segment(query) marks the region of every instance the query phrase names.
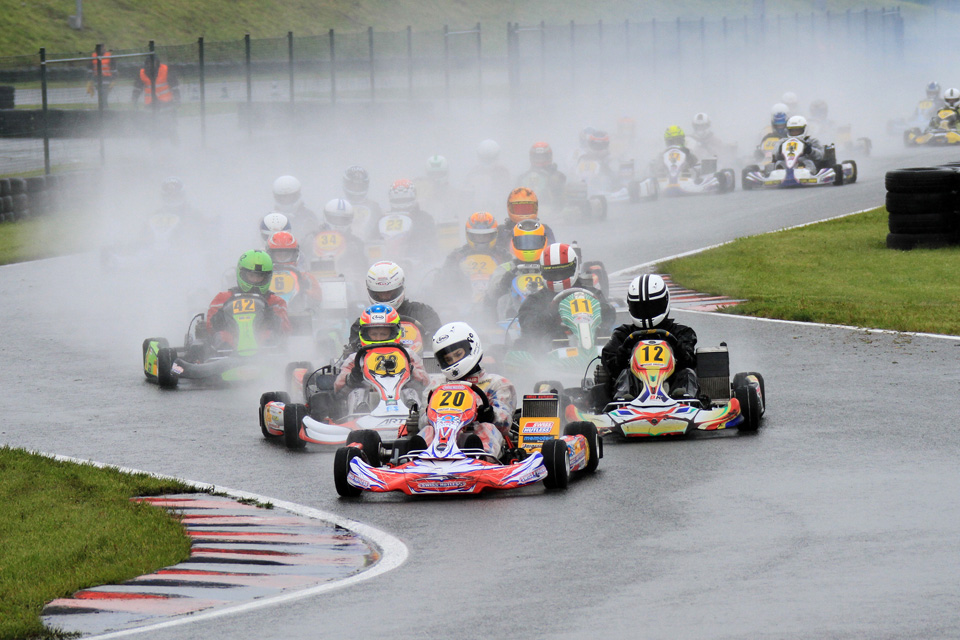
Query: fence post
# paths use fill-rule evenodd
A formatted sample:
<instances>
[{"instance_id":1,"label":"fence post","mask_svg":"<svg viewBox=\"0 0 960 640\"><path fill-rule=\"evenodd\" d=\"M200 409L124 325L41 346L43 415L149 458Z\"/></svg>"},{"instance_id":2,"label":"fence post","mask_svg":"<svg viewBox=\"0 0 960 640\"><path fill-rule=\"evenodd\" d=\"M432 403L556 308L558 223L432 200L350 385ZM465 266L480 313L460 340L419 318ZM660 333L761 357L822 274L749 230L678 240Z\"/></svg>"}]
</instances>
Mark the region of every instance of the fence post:
<instances>
[{"instance_id":1,"label":"fence post","mask_svg":"<svg viewBox=\"0 0 960 640\"><path fill-rule=\"evenodd\" d=\"M408 99L412 101L413 99L413 65L412 42L412 28L409 24L406 28L407 40L407 60L408 82Z\"/></svg>"},{"instance_id":2,"label":"fence post","mask_svg":"<svg viewBox=\"0 0 960 640\"><path fill-rule=\"evenodd\" d=\"M597 24L598 32L598 66L599 64L598 75L602 81L605 75L604 72L604 57L603 26L602 19L600 19Z\"/></svg>"},{"instance_id":3,"label":"fence post","mask_svg":"<svg viewBox=\"0 0 960 640\"><path fill-rule=\"evenodd\" d=\"M545 21L541 20L540 25L540 51L541 55L540 60L540 74L541 96L545 98L546 94L546 62L547 58L546 51L546 30Z\"/></svg>"},{"instance_id":4,"label":"fence post","mask_svg":"<svg viewBox=\"0 0 960 640\"><path fill-rule=\"evenodd\" d=\"M375 102L375 68L374 45L374 40L373 27L369 26L367 31L368 33L369 58L370 66L370 98L371 102Z\"/></svg>"},{"instance_id":5,"label":"fence post","mask_svg":"<svg viewBox=\"0 0 960 640\"><path fill-rule=\"evenodd\" d=\"M244 36L245 54L246 93L247 101L247 126L248 134L252 136L253 127L252 83L251 41L249 32Z\"/></svg>"},{"instance_id":6,"label":"fence post","mask_svg":"<svg viewBox=\"0 0 960 640\"><path fill-rule=\"evenodd\" d=\"M483 96L483 84L482 61L481 22L476 22L476 44L478 73L478 98L482 104Z\"/></svg>"},{"instance_id":7,"label":"fence post","mask_svg":"<svg viewBox=\"0 0 960 640\"><path fill-rule=\"evenodd\" d=\"M449 42L448 38L449 28L446 24L443 27L444 57L444 61L443 65L444 69L445 91L445 98L449 108L450 92L449 56Z\"/></svg>"},{"instance_id":8,"label":"fence post","mask_svg":"<svg viewBox=\"0 0 960 640\"><path fill-rule=\"evenodd\" d=\"M42 109L42 129L43 137L44 167L45 175L50 175L51 171L50 162L49 134L48 125L48 101L47 84L46 61L46 55L45 48L40 48L39 52L40 60L40 75L41 87Z\"/></svg>"},{"instance_id":9,"label":"fence post","mask_svg":"<svg viewBox=\"0 0 960 640\"><path fill-rule=\"evenodd\" d=\"M99 152L100 154L101 166L105 166L105 119L104 115L105 105L103 90L102 61L104 50L102 43L97 43L95 49L96 60L94 62L98 101Z\"/></svg>"},{"instance_id":10,"label":"fence post","mask_svg":"<svg viewBox=\"0 0 960 640\"><path fill-rule=\"evenodd\" d=\"M287 35L288 47L288 62L289 84L290 103L292 106L295 102L295 67L294 44L294 37L292 31L288 31ZM291 118L293 115L291 112Z\"/></svg>"},{"instance_id":11,"label":"fence post","mask_svg":"<svg viewBox=\"0 0 960 640\"><path fill-rule=\"evenodd\" d=\"M515 41L515 30L514 23L508 21L506 27L508 79L509 92L511 99L515 98L517 94L518 83L517 56Z\"/></svg>"},{"instance_id":12,"label":"fence post","mask_svg":"<svg viewBox=\"0 0 960 640\"><path fill-rule=\"evenodd\" d=\"M151 39L148 43L148 50L150 54L147 61L148 67L148 76L151 80L150 86L151 106L151 110L155 115L157 112L158 102L156 98L156 84L155 80L157 71L156 57L155 52L155 42ZM156 120L154 117L154 127L156 124Z\"/></svg>"},{"instance_id":13,"label":"fence post","mask_svg":"<svg viewBox=\"0 0 960 640\"><path fill-rule=\"evenodd\" d=\"M572 19L570 22L570 44L571 62L570 67L571 81L571 85L575 85L576 79L576 58L575 35L575 23Z\"/></svg>"},{"instance_id":14,"label":"fence post","mask_svg":"<svg viewBox=\"0 0 960 640\"><path fill-rule=\"evenodd\" d=\"M329 31L330 66L331 82L331 104L336 104L337 99L336 92L336 64L335 41L335 32L332 27Z\"/></svg>"},{"instance_id":15,"label":"fence post","mask_svg":"<svg viewBox=\"0 0 960 640\"><path fill-rule=\"evenodd\" d=\"M201 146L206 147L206 114L205 91L205 58L204 37L198 37L198 64L199 80L200 102L200 116L201 138Z\"/></svg>"}]
</instances>

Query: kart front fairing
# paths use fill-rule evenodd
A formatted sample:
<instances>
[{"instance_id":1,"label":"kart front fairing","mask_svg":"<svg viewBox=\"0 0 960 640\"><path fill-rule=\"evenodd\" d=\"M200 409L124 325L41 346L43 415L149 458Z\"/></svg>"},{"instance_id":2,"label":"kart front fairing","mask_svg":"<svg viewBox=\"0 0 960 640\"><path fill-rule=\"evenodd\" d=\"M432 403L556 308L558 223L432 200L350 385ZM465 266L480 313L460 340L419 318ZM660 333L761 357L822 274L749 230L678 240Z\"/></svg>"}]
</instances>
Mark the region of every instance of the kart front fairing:
<instances>
[{"instance_id":1,"label":"kart front fairing","mask_svg":"<svg viewBox=\"0 0 960 640\"><path fill-rule=\"evenodd\" d=\"M723 187L715 171L701 176L697 168L688 166L688 155L682 148L674 146L666 148L661 157L662 167L658 175L659 193L663 195L677 195L710 193L720 191Z\"/></svg>"}]
</instances>

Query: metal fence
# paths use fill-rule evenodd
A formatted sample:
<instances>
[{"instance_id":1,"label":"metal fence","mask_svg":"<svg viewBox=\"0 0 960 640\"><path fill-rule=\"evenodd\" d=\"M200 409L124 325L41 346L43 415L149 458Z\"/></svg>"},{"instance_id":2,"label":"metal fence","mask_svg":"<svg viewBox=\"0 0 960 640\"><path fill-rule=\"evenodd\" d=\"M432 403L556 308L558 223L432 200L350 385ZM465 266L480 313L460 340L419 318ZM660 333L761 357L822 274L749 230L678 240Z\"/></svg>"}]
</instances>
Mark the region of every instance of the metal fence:
<instances>
[{"instance_id":1,"label":"metal fence","mask_svg":"<svg viewBox=\"0 0 960 640\"><path fill-rule=\"evenodd\" d=\"M105 139L162 135L150 110L133 100L133 88L147 54L152 53L178 77L180 95L179 120L197 128L203 144L211 134L210 124L229 115L248 135L263 127L296 125L297 114L319 106L414 103L477 105L563 100L572 89L602 94L614 82L621 85L670 87L672 83L695 82L728 74L734 68L755 74L777 73L773 52L786 39L802 43L811 67L839 64L833 52L836 41L844 42L844 64L852 74L862 66L902 57L909 45L899 9L853 11L715 19L520 25L514 22L495 28L477 25L433 31L384 31L334 32L319 36L252 39L248 36L234 41L148 46L135 50L113 50L112 78L98 78L91 52L35 55L0 59L0 85L13 85L17 114L0 109L0 173L95 165L103 160Z\"/></svg>"}]
</instances>

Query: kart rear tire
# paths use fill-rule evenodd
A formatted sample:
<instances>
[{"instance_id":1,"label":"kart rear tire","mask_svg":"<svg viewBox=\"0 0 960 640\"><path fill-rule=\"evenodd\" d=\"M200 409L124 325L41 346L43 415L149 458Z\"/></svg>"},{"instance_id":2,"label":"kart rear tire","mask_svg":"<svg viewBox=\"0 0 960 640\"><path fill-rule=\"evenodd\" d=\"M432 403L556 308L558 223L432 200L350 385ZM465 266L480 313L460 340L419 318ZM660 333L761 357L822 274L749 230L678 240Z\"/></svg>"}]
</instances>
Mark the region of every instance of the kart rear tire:
<instances>
[{"instance_id":1,"label":"kart rear tire","mask_svg":"<svg viewBox=\"0 0 960 640\"><path fill-rule=\"evenodd\" d=\"M960 199L954 194L949 192L935 193L900 193L887 191L885 199L886 208L889 214L906 215L929 214L957 210Z\"/></svg>"},{"instance_id":2,"label":"kart rear tire","mask_svg":"<svg viewBox=\"0 0 960 640\"><path fill-rule=\"evenodd\" d=\"M169 389L176 388L179 380L179 376L171 370L177 356L176 348L165 347L158 349L157 356L157 381L160 387Z\"/></svg>"},{"instance_id":3,"label":"kart rear tire","mask_svg":"<svg viewBox=\"0 0 960 640\"><path fill-rule=\"evenodd\" d=\"M312 363L308 361L297 361L288 363L285 369L284 379L286 382L288 392L292 392L294 387L293 382L293 372L299 368L303 368L307 370L307 376L314 371Z\"/></svg>"},{"instance_id":4,"label":"kart rear tire","mask_svg":"<svg viewBox=\"0 0 960 640\"><path fill-rule=\"evenodd\" d=\"M398 460L412 451L424 450L428 447L422 436L416 435L399 438L394 441L394 458Z\"/></svg>"},{"instance_id":5,"label":"kart rear tire","mask_svg":"<svg viewBox=\"0 0 960 640\"><path fill-rule=\"evenodd\" d=\"M569 482L569 449L564 441L557 439L551 439L544 442L541 450L547 475L543 480L544 486L548 489L565 489Z\"/></svg>"},{"instance_id":6,"label":"kart rear tire","mask_svg":"<svg viewBox=\"0 0 960 640\"><path fill-rule=\"evenodd\" d=\"M607 219L608 209L608 202L605 196L597 195L588 198L588 206L591 218L601 221L605 221Z\"/></svg>"},{"instance_id":7,"label":"kart rear tire","mask_svg":"<svg viewBox=\"0 0 960 640\"><path fill-rule=\"evenodd\" d=\"M939 193L960 190L960 173L947 168L939 167L916 167L914 168L904 168L888 171L885 176L885 190L900 193Z\"/></svg>"},{"instance_id":8,"label":"kart rear tire","mask_svg":"<svg viewBox=\"0 0 960 640\"><path fill-rule=\"evenodd\" d=\"M746 379L747 374L743 373L739 373L735 375L734 382L732 383L734 396L738 401L740 405L740 409L743 420L738 428L742 432L755 432L760 428L761 406L759 397L756 391L751 387Z\"/></svg>"},{"instance_id":9,"label":"kart rear tire","mask_svg":"<svg viewBox=\"0 0 960 640\"><path fill-rule=\"evenodd\" d=\"M902 214L890 213L888 217L888 225L890 233L899 234L947 234L951 226L958 218L957 214L952 212L946 213L930 212L919 214Z\"/></svg>"},{"instance_id":10,"label":"kart rear tire","mask_svg":"<svg viewBox=\"0 0 960 640\"><path fill-rule=\"evenodd\" d=\"M833 167L835 174L835 178L832 186L843 186L845 183L845 179L843 171L843 168L841 164L834 164Z\"/></svg>"},{"instance_id":11,"label":"kart rear tire","mask_svg":"<svg viewBox=\"0 0 960 640\"><path fill-rule=\"evenodd\" d=\"M858 168L856 162L853 160L847 160L846 162L850 164L852 168L852 172L850 177L845 180L846 184L852 184L856 182L858 177Z\"/></svg>"},{"instance_id":12,"label":"kart rear tire","mask_svg":"<svg viewBox=\"0 0 960 640\"><path fill-rule=\"evenodd\" d=\"M373 467L382 467L381 446L382 441L380 435L377 431L369 429L352 431L347 437L346 442L347 446L355 445L361 450L365 461Z\"/></svg>"},{"instance_id":13,"label":"kart rear tire","mask_svg":"<svg viewBox=\"0 0 960 640\"><path fill-rule=\"evenodd\" d=\"M347 446L338 448L335 454L334 465L334 479L337 492L341 497L359 497L363 490L350 484L347 479L350 468L350 462L353 458L362 457L362 453L358 448Z\"/></svg>"},{"instance_id":14,"label":"kart rear tire","mask_svg":"<svg viewBox=\"0 0 960 640\"><path fill-rule=\"evenodd\" d=\"M279 439L281 435L276 435L267 430L265 426L264 415L264 408L268 402L281 402L285 405L290 404L290 397L288 393L284 391L278 391L276 392L266 392L261 395L260 400L260 407L258 415L261 430L264 437L270 440Z\"/></svg>"},{"instance_id":15,"label":"kart rear tire","mask_svg":"<svg viewBox=\"0 0 960 640\"><path fill-rule=\"evenodd\" d=\"M158 349L170 347L167 339L160 337L152 337L144 340L142 344L142 360L144 371L144 375L150 380L156 380L156 378L150 374L147 373L146 368L147 351L151 342L156 341L158 344Z\"/></svg>"},{"instance_id":16,"label":"kart rear tire","mask_svg":"<svg viewBox=\"0 0 960 640\"><path fill-rule=\"evenodd\" d=\"M723 181L723 186L720 193L724 194L733 192L736 188L736 174L734 170L729 168L721 171L720 175Z\"/></svg>"},{"instance_id":17,"label":"kart rear tire","mask_svg":"<svg viewBox=\"0 0 960 640\"><path fill-rule=\"evenodd\" d=\"M302 404L287 404L284 408L283 417L284 433L283 437L284 443L288 449L303 449L307 443L299 436L302 421L307 413L306 406Z\"/></svg>"},{"instance_id":18,"label":"kart rear tire","mask_svg":"<svg viewBox=\"0 0 960 640\"><path fill-rule=\"evenodd\" d=\"M741 184L742 190L747 191L755 189L756 185L749 181L747 179L748 174L754 172L759 172L761 168L757 165L749 165L743 169L741 176Z\"/></svg>"},{"instance_id":19,"label":"kart rear tire","mask_svg":"<svg viewBox=\"0 0 960 640\"><path fill-rule=\"evenodd\" d=\"M940 248L952 244L952 239L949 234L939 233L889 233L886 237L886 244L887 248L899 250L911 250L917 248Z\"/></svg>"},{"instance_id":20,"label":"kart rear tire","mask_svg":"<svg viewBox=\"0 0 960 640\"><path fill-rule=\"evenodd\" d=\"M596 472L602 453L599 434L596 425L587 421L579 421L568 424L564 429L564 435L580 435L585 437L588 444L587 465L584 470L590 473Z\"/></svg>"}]
</instances>

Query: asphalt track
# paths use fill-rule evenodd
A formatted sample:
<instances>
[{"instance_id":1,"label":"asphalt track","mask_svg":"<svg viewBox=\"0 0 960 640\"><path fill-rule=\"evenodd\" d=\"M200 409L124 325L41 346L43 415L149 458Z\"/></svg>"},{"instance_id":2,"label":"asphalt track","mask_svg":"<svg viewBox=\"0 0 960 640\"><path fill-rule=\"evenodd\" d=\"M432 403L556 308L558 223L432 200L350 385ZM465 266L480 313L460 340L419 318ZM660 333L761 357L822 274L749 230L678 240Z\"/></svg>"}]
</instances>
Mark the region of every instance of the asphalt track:
<instances>
[{"instance_id":1,"label":"asphalt track","mask_svg":"<svg viewBox=\"0 0 960 640\"><path fill-rule=\"evenodd\" d=\"M541 487L471 499L413 501L396 495L339 500L332 484L332 452L313 447L294 453L261 439L255 408L262 385L223 391L181 389L168 393L144 382L139 370L140 342L162 303L138 304L123 295L128 284L90 277L89 261L77 256L4 267L0 272L0 386L3 390L1 443L239 488L333 513L393 534L407 545L410 557L402 566L377 578L310 598L149 633L158 639L395 637L400 638L960 638L960 494L958 410L960 340L753 320L713 314L677 314L696 328L702 345L729 344L732 371L757 370L765 375L769 410L757 436L728 434L688 441L609 443L597 474L574 482L565 493L545 493ZM665 201L611 214L609 241L584 246L613 270L742 236L881 205L886 169L955 160L953 151L927 151L861 163L861 181L846 187Z\"/></svg>"}]
</instances>

